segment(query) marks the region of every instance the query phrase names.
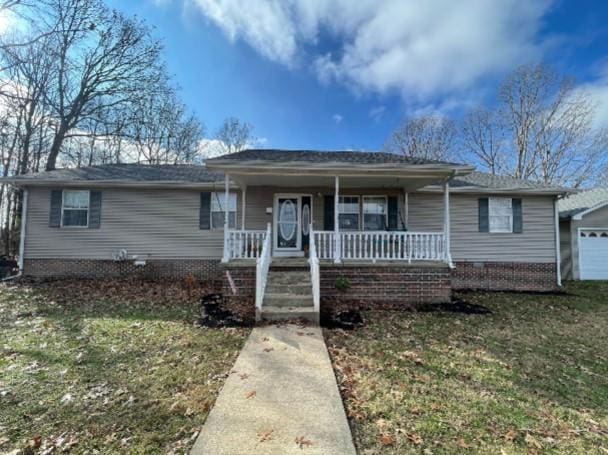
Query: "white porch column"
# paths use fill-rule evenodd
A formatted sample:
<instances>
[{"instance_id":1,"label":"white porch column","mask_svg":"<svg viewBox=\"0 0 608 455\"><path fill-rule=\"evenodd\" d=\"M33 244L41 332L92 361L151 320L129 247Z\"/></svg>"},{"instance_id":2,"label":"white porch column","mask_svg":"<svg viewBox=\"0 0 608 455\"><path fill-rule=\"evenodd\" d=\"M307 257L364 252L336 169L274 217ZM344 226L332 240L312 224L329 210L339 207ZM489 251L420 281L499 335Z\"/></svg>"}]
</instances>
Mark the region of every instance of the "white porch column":
<instances>
[{"instance_id":1,"label":"white porch column","mask_svg":"<svg viewBox=\"0 0 608 455\"><path fill-rule=\"evenodd\" d=\"M242 204L241 210L242 208L241 221L241 229L245 231L245 224L246 204L246 194L247 188L244 184L242 187L242 201L241 206Z\"/></svg>"},{"instance_id":2,"label":"white porch column","mask_svg":"<svg viewBox=\"0 0 608 455\"><path fill-rule=\"evenodd\" d=\"M556 262L556 268L557 284L560 288L562 286L561 265L561 245L560 238L559 215L558 202L559 198L557 196L554 200L554 218L555 240Z\"/></svg>"},{"instance_id":3,"label":"white porch column","mask_svg":"<svg viewBox=\"0 0 608 455\"><path fill-rule=\"evenodd\" d=\"M405 227L408 231L409 229L409 195L408 191L404 189L404 217Z\"/></svg>"},{"instance_id":4,"label":"white porch column","mask_svg":"<svg viewBox=\"0 0 608 455\"><path fill-rule=\"evenodd\" d=\"M335 238L334 247L334 263L341 263L341 239L339 233L339 176L335 176L335 185L334 208L334 240Z\"/></svg>"},{"instance_id":5,"label":"white porch column","mask_svg":"<svg viewBox=\"0 0 608 455\"><path fill-rule=\"evenodd\" d=\"M444 225L445 249L446 261L450 267L453 267L451 256L450 239L450 198L449 181L445 181L443 186L444 192Z\"/></svg>"},{"instance_id":6,"label":"white porch column","mask_svg":"<svg viewBox=\"0 0 608 455\"><path fill-rule=\"evenodd\" d=\"M229 175L225 174L225 182L224 206L224 210L225 214L224 221L224 248L222 262L226 263L230 260L229 249L229 187Z\"/></svg>"}]
</instances>

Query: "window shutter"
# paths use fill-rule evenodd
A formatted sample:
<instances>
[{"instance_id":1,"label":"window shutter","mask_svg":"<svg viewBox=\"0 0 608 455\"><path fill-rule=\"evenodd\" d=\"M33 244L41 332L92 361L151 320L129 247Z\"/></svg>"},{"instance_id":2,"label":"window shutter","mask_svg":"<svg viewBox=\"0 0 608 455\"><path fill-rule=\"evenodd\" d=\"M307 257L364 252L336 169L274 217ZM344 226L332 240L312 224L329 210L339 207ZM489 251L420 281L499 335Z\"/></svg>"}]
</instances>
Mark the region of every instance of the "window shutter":
<instances>
[{"instance_id":1,"label":"window shutter","mask_svg":"<svg viewBox=\"0 0 608 455\"><path fill-rule=\"evenodd\" d=\"M89 229L100 229L101 218L102 191L91 191L90 194L89 220Z\"/></svg>"},{"instance_id":2,"label":"window shutter","mask_svg":"<svg viewBox=\"0 0 608 455\"><path fill-rule=\"evenodd\" d=\"M394 196L388 196L388 231L394 231L398 230L398 198Z\"/></svg>"},{"instance_id":3,"label":"window shutter","mask_svg":"<svg viewBox=\"0 0 608 455\"><path fill-rule=\"evenodd\" d=\"M49 227L54 228L59 228L61 224L61 218L62 200L63 190L51 190L50 210L49 223Z\"/></svg>"},{"instance_id":4,"label":"window shutter","mask_svg":"<svg viewBox=\"0 0 608 455\"><path fill-rule=\"evenodd\" d=\"M200 203L199 226L200 230L209 230L211 227L210 213L211 205L211 192L201 192L200 195Z\"/></svg>"},{"instance_id":5,"label":"window shutter","mask_svg":"<svg viewBox=\"0 0 608 455\"><path fill-rule=\"evenodd\" d=\"M512 199L513 221L513 233L523 233L523 221L522 204L522 200L523 199L519 198Z\"/></svg>"},{"instance_id":6,"label":"window shutter","mask_svg":"<svg viewBox=\"0 0 608 455\"><path fill-rule=\"evenodd\" d=\"M329 231L334 230L334 195L324 195L324 230Z\"/></svg>"},{"instance_id":7,"label":"window shutter","mask_svg":"<svg viewBox=\"0 0 608 455\"><path fill-rule=\"evenodd\" d=\"M478 198L478 214L479 232L489 232L489 198Z\"/></svg>"}]
</instances>

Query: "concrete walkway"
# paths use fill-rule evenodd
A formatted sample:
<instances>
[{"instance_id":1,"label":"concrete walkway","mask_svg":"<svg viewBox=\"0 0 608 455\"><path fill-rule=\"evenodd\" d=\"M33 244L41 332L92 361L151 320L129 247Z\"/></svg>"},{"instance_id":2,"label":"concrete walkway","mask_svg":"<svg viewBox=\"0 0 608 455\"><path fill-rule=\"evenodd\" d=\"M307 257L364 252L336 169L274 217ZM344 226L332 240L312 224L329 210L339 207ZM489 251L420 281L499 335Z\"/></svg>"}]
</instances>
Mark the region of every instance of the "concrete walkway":
<instances>
[{"instance_id":1,"label":"concrete walkway","mask_svg":"<svg viewBox=\"0 0 608 455\"><path fill-rule=\"evenodd\" d=\"M190 454L199 455L277 454L333 454L348 455L356 453L332 367L321 331L318 327L300 327L293 325L259 327L253 330L238 358Z\"/></svg>"}]
</instances>

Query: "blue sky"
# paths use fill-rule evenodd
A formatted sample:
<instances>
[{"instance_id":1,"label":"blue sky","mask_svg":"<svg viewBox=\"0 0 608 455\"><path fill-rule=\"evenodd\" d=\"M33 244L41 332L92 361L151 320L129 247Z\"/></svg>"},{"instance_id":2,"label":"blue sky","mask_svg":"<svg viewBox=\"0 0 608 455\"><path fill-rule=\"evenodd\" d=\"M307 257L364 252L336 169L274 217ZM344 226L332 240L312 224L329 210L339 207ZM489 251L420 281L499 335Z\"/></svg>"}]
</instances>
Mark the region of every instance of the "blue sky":
<instances>
[{"instance_id":1,"label":"blue sky","mask_svg":"<svg viewBox=\"0 0 608 455\"><path fill-rule=\"evenodd\" d=\"M166 61L187 105L194 110L212 134L225 117L235 116L254 125L255 135L263 139L266 147L337 149L380 149L392 130L407 116L428 113L458 117L472 105L491 103L501 78L518 64L542 60L575 77L580 85L591 93L598 104L598 123L608 124L608 1L513 0L428 0L424 2L401 0L292 0L109 0L111 6L145 18L164 42Z\"/></svg>"}]
</instances>

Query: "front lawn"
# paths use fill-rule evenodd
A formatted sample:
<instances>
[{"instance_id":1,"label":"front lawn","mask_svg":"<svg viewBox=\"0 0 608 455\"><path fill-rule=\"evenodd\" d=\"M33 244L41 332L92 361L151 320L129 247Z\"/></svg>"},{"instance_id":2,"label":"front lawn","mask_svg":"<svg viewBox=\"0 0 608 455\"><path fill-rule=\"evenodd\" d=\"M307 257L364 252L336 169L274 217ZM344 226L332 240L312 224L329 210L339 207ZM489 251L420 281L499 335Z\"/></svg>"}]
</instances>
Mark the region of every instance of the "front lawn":
<instances>
[{"instance_id":1,"label":"front lawn","mask_svg":"<svg viewBox=\"0 0 608 455\"><path fill-rule=\"evenodd\" d=\"M249 330L235 329L201 329L195 325L201 288L192 289L192 283L153 283L137 281L67 281L58 283L9 285L0 285L0 453L21 449L25 453L75 452L116 453L182 453L189 449L244 341Z\"/></svg>"},{"instance_id":2,"label":"front lawn","mask_svg":"<svg viewBox=\"0 0 608 455\"><path fill-rule=\"evenodd\" d=\"M410 312L369 312L364 314L368 326L354 331L326 330L325 335L352 424L355 441L360 453L451 453L464 451L490 453L548 452L565 453L608 453L608 283L569 283L565 288L571 295L541 295L501 293L468 293L458 296L471 303L483 305L491 310L492 314L480 315Z\"/></svg>"}]
</instances>

